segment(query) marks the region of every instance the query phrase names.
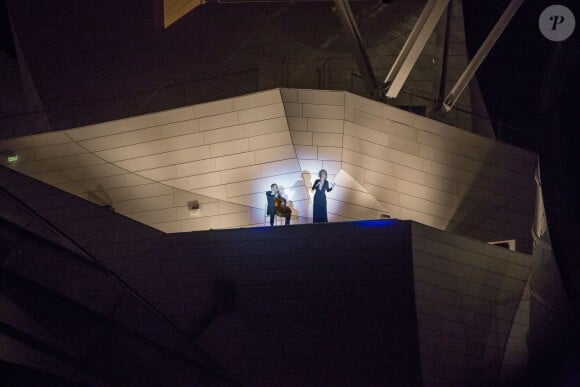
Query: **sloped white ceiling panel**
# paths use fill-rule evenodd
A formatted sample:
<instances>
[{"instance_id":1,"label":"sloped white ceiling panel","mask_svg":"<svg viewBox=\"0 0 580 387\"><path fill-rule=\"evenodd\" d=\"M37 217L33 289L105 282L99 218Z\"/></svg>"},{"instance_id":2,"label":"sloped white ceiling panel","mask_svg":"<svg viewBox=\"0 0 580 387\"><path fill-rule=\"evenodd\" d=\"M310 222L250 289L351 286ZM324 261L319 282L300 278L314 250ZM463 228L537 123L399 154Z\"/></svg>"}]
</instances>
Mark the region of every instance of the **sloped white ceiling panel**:
<instances>
[{"instance_id":1,"label":"sloped white ceiling panel","mask_svg":"<svg viewBox=\"0 0 580 387\"><path fill-rule=\"evenodd\" d=\"M113 206L116 211L166 232L177 232L214 228L265 225L266 190L275 182L281 187L293 210L293 223L310 222L312 214L311 188L319 170L324 168L338 187L328 195L330 220L376 218L382 215L415 220L425 224L486 240L519 239L525 252L531 246L529 232L533 214L533 174L536 155L421 116L341 91L277 89L238 97L64 131L0 141L0 149L17 152L20 160L9 167L99 204ZM200 204L199 210L190 210L187 203L195 200Z\"/></svg>"}]
</instances>

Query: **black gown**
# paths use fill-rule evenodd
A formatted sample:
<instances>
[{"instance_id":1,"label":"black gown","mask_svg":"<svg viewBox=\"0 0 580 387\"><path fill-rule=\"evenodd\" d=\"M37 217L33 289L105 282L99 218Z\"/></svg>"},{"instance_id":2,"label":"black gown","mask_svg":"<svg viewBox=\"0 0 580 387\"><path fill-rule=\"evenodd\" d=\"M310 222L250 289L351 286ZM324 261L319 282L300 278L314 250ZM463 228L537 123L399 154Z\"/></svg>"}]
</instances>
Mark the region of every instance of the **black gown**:
<instances>
[{"instance_id":1,"label":"black gown","mask_svg":"<svg viewBox=\"0 0 580 387\"><path fill-rule=\"evenodd\" d=\"M314 184L312 188L315 192L313 202L313 223L324 222L328 222L327 213L327 205L326 192L330 192L332 189L329 184L328 180L325 180L323 187L320 189L316 186L321 180L317 179Z\"/></svg>"}]
</instances>

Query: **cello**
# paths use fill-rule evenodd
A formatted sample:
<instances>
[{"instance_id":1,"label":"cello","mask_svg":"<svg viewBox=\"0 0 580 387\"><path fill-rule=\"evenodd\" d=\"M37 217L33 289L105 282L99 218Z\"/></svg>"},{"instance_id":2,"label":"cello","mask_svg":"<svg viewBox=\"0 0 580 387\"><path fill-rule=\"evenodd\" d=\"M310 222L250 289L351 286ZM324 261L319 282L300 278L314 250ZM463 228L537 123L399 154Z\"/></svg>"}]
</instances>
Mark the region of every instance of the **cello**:
<instances>
[{"instance_id":1,"label":"cello","mask_svg":"<svg viewBox=\"0 0 580 387\"><path fill-rule=\"evenodd\" d=\"M287 206L287 202L285 198L282 197L279 191L277 191L274 200L274 206L276 215L282 217L286 217L290 212L291 214L291 209Z\"/></svg>"}]
</instances>

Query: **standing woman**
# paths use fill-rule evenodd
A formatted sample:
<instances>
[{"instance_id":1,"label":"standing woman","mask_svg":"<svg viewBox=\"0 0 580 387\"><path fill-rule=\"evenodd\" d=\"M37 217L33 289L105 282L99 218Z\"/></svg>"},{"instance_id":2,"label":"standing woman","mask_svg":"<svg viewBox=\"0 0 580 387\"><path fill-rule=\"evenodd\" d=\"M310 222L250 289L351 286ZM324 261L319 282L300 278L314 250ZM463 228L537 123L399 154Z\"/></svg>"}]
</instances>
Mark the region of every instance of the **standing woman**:
<instances>
[{"instance_id":1,"label":"standing woman","mask_svg":"<svg viewBox=\"0 0 580 387\"><path fill-rule=\"evenodd\" d=\"M335 184L334 183L330 184L327 179L327 171L323 169L319 171L319 178L314 183L312 189L315 191L313 203L313 223L324 222L328 222L327 213L327 207L326 192L330 192L333 188Z\"/></svg>"}]
</instances>

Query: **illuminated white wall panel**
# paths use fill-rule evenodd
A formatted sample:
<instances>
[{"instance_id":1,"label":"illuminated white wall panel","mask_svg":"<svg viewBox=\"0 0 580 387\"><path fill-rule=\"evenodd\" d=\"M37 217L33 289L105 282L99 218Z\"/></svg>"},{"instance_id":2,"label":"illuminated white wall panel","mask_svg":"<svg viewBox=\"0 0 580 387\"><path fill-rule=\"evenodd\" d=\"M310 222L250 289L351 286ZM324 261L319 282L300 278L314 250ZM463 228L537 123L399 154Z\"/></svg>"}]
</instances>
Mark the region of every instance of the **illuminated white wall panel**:
<instances>
[{"instance_id":1,"label":"illuminated white wall panel","mask_svg":"<svg viewBox=\"0 0 580 387\"><path fill-rule=\"evenodd\" d=\"M343 155L343 168L359 181L380 202L393 210L395 216L415 220L439 228L470 235L482 240L494 240L500 235L511 235L522 242L525 250L530 248L529 228L532 220L532 179L535 161L534 154L410 113L347 93L345 103L345 125ZM525 208L519 207L519 203L526 203Z\"/></svg>"},{"instance_id":2,"label":"illuminated white wall panel","mask_svg":"<svg viewBox=\"0 0 580 387\"><path fill-rule=\"evenodd\" d=\"M311 222L311 188L319 170L325 168L337 186L328 196L329 220L377 218L384 214L397 218L412 219L429 225L486 240L516 239L525 252L530 246L529 228L532 220L534 191L532 178L536 160L533 154L421 116L341 91L277 89L264 92L69 130L1 141L0 148L17 151L21 159L12 168L99 204L113 206L118 212L167 232L266 224L264 193L274 181L282 188L294 210L294 222ZM197 199L200 210L190 212L186 202Z\"/></svg>"}]
</instances>

